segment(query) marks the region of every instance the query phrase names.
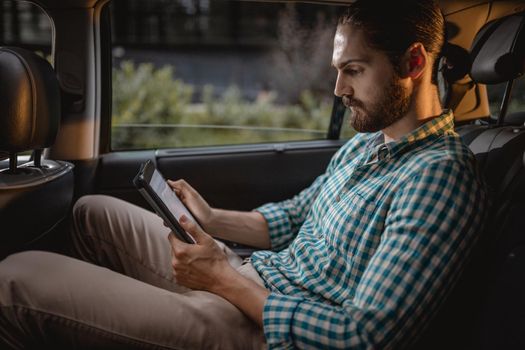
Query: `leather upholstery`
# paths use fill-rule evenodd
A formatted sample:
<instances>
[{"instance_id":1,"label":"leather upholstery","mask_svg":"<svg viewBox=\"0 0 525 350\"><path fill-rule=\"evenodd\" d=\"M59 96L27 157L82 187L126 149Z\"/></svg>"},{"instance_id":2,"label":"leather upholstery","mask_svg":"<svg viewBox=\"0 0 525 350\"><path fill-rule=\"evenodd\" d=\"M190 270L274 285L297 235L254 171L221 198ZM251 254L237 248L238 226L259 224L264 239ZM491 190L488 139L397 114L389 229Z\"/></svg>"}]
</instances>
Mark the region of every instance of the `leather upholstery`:
<instances>
[{"instance_id":1,"label":"leather upholstery","mask_svg":"<svg viewBox=\"0 0 525 350\"><path fill-rule=\"evenodd\" d=\"M59 225L66 222L72 201L74 185L73 165L67 162L44 159L38 167L32 161L22 165L18 164L16 171L9 171L6 160L0 162L0 260L11 253L30 248L32 243L36 242L45 235L56 233ZM0 51L0 160L6 153L45 148L53 144L58 130L60 119L60 93L58 81L49 63L33 53L17 48L2 47Z\"/></svg>"},{"instance_id":2,"label":"leather upholstery","mask_svg":"<svg viewBox=\"0 0 525 350\"><path fill-rule=\"evenodd\" d=\"M19 167L19 171L16 175L0 171L0 260L14 252L30 248L30 244L47 235L53 233L61 223L65 221L69 213L73 198L74 180L72 164L61 161L44 160L42 168L31 167L31 163Z\"/></svg>"},{"instance_id":3,"label":"leather upholstery","mask_svg":"<svg viewBox=\"0 0 525 350\"><path fill-rule=\"evenodd\" d=\"M471 50L472 66L470 75L475 82L486 84L496 84L512 80L522 75L525 69L524 61L525 55L525 13L510 16L487 23L478 33L475 38Z\"/></svg>"},{"instance_id":4,"label":"leather upholstery","mask_svg":"<svg viewBox=\"0 0 525 350\"><path fill-rule=\"evenodd\" d=\"M449 43L445 43L442 52L442 57L439 64L438 84L442 105L448 109L455 109L460 103L462 98L471 86L468 84L457 83L470 72L471 64L470 53L462 47Z\"/></svg>"},{"instance_id":5,"label":"leather upholstery","mask_svg":"<svg viewBox=\"0 0 525 350\"><path fill-rule=\"evenodd\" d=\"M525 166L525 140L524 111L509 115L510 125L497 126L492 123L469 124L455 129L476 156L479 169L483 175L491 196L491 207L484 232L480 233L478 244L473 250L471 259L448 298L421 338L411 349L524 349L523 317L525 313L523 272L525 252L523 222L525 186L524 168L518 169L520 173L513 173L516 164ZM506 17L489 23L483 27L476 37L471 53L473 61L470 74L478 83L493 84L509 81L522 74L525 66L524 43L524 14Z\"/></svg>"},{"instance_id":6,"label":"leather upholstery","mask_svg":"<svg viewBox=\"0 0 525 350\"><path fill-rule=\"evenodd\" d=\"M457 45L449 43L446 43L443 49L442 54L446 59L446 63L440 69L444 78L445 78L447 82L452 83L463 78L463 77L469 73L471 66L470 56L467 50Z\"/></svg>"},{"instance_id":7,"label":"leather upholstery","mask_svg":"<svg viewBox=\"0 0 525 350\"><path fill-rule=\"evenodd\" d=\"M7 47L0 47L0 151L11 152L20 152L28 150L45 148L52 145L57 133L60 120L60 94L59 85L53 70L47 61L31 52L19 48Z\"/></svg>"}]
</instances>

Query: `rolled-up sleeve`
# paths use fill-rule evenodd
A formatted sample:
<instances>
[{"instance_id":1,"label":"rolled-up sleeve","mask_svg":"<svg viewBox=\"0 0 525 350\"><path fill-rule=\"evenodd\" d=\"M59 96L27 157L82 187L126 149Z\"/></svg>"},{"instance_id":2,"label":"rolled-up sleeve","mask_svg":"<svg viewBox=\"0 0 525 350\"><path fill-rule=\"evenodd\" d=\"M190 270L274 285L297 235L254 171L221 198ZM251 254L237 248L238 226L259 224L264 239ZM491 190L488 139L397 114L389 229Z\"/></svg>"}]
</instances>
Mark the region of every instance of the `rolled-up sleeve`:
<instances>
[{"instance_id":1,"label":"rolled-up sleeve","mask_svg":"<svg viewBox=\"0 0 525 350\"><path fill-rule=\"evenodd\" d=\"M266 301L263 314L264 331L270 349L297 348L352 349L393 348L415 335L447 294L457 276L461 271L482 228L488 203L484 187L470 168L451 160L440 160L426 166L423 171L410 178L399 190L392 201L379 245L372 255L353 296L338 306L272 292Z\"/></svg>"}]
</instances>

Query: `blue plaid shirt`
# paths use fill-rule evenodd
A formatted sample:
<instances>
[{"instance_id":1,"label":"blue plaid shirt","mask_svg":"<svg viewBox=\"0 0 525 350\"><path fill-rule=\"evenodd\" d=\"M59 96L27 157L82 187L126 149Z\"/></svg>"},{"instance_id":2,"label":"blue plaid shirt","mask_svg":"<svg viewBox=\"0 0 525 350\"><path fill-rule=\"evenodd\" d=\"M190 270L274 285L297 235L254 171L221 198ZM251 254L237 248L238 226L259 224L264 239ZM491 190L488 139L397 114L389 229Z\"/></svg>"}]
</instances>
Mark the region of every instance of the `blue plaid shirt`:
<instances>
[{"instance_id":1,"label":"blue plaid shirt","mask_svg":"<svg viewBox=\"0 0 525 350\"><path fill-rule=\"evenodd\" d=\"M252 263L271 293L265 304L263 313L264 331L269 348L369 349L401 346L411 341L433 314L460 272L482 227L487 207L485 186L477 169L474 156L453 130L453 114L448 112L433 119L399 140L384 144L383 133L359 134L344 145L333 157L325 173L317 178L312 185L290 200L265 205L256 209L267 219L273 251L260 251L253 254Z\"/></svg>"}]
</instances>

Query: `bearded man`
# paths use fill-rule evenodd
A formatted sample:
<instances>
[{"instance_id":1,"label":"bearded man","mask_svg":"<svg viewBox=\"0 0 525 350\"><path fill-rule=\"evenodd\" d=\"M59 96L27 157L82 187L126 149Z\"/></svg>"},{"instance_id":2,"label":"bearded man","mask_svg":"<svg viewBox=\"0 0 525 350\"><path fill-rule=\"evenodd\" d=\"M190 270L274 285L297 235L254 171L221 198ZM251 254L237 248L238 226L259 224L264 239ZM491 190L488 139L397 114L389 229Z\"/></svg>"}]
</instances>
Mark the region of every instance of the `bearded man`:
<instances>
[{"instance_id":1,"label":"bearded man","mask_svg":"<svg viewBox=\"0 0 525 350\"><path fill-rule=\"evenodd\" d=\"M340 19L335 36L332 63L338 73L335 92L351 111L350 123L359 133L336 152L327 169L312 185L288 201L263 205L250 213L214 209L184 180L169 183L202 224L203 231L192 220L181 218L181 226L198 241L193 245L183 243L170 234L156 215L119 200L103 196L88 196L79 200L74 209L74 247L79 260L50 253L30 252L13 255L0 264L0 337L7 346L22 348L40 344L92 348L155 348L172 349L201 348L243 349L254 348L382 349L402 347L413 341L444 299L465 264L481 230L487 204L486 192L473 156L454 131L452 111L442 111L436 86L437 62L444 43L444 19L435 1L424 0L379 2L368 0L355 2ZM211 236L263 248L244 262Z\"/></svg>"}]
</instances>

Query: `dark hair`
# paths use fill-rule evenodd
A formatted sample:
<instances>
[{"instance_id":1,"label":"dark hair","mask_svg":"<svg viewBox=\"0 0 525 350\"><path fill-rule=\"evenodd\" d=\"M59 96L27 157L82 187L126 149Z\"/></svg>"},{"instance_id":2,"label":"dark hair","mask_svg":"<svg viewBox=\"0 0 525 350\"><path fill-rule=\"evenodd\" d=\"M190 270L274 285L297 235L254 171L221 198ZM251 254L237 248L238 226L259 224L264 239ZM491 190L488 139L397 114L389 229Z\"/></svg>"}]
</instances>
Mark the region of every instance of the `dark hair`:
<instances>
[{"instance_id":1,"label":"dark hair","mask_svg":"<svg viewBox=\"0 0 525 350\"><path fill-rule=\"evenodd\" d=\"M445 40L445 23L444 18L436 1L432 0L399 0L393 1L359 0L349 6L348 10L339 20L339 24L349 24L362 30L369 46L385 53L396 70L399 71L401 58L411 44L419 41L434 60L432 83L437 84L437 68Z\"/></svg>"}]
</instances>

